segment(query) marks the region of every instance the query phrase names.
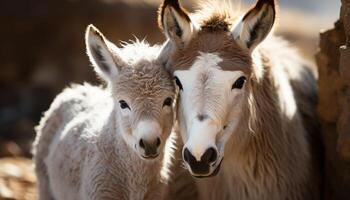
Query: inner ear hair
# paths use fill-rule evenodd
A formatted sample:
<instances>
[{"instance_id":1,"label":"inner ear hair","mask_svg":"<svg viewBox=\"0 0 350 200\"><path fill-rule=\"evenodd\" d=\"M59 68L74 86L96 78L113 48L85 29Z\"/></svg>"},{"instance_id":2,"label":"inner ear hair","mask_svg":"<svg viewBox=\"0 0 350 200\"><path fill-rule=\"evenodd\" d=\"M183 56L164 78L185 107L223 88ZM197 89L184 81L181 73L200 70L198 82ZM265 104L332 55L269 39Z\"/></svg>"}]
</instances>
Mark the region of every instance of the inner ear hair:
<instances>
[{"instance_id":1,"label":"inner ear hair","mask_svg":"<svg viewBox=\"0 0 350 200\"><path fill-rule=\"evenodd\" d=\"M190 39L192 34L193 29L191 21L188 15L186 10L181 6L178 0L165 0L161 6L160 6L158 18L160 28L164 31L168 39L172 40L178 48L182 48Z\"/></svg>"},{"instance_id":2,"label":"inner ear hair","mask_svg":"<svg viewBox=\"0 0 350 200\"><path fill-rule=\"evenodd\" d=\"M179 0L164 0L160 7L159 6L158 17L158 22L159 26L163 31L165 28L164 20L165 16L165 9L168 8L172 8L179 13L180 16L184 18L189 22L191 21L188 15L188 13L185 8L184 8L180 5ZM175 17L174 15L173 17Z\"/></svg>"},{"instance_id":3,"label":"inner ear hair","mask_svg":"<svg viewBox=\"0 0 350 200\"><path fill-rule=\"evenodd\" d=\"M274 0L258 0L257 4L244 15L240 24L237 37L248 49L254 49L260 42L264 40L269 33L273 26L276 17L276 13L275 4Z\"/></svg>"},{"instance_id":4,"label":"inner ear hair","mask_svg":"<svg viewBox=\"0 0 350 200\"><path fill-rule=\"evenodd\" d=\"M164 22L165 31L166 31L168 35L173 37L174 38L176 37L181 38L183 34L183 32L175 15L177 15L176 14L171 7L168 7L164 12L166 16L171 16L169 17L165 17L163 18Z\"/></svg>"},{"instance_id":5,"label":"inner ear hair","mask_svg":"<svg viewBox=\"0 0 350 200\"><path fill-rule=\"evenodd\" d=\"M111 48L115 46L108 41L98 29L92 25L89 25L87 29L85 38L86 40L87 53L90 60L93 65L94 69L100 77L108 81L114 76L118 74L118 68L120 68L120 64L122 64L121 59L117 54L113 55Z\"/></svg>"},{"instance_id":6,"label":"inner ear hair","mask_svg":"<svg viewBox=\"0 0 350 200\"><path fill-rule=\"evenodd\" d=\"M91 47L91 52L96 59L96 61L103 72L104 71L106 73L110 73L110 69L107 63L106 64L106 60L102 54L102 47L99 45L97 44Z\"/></svg>"}]
</instances>

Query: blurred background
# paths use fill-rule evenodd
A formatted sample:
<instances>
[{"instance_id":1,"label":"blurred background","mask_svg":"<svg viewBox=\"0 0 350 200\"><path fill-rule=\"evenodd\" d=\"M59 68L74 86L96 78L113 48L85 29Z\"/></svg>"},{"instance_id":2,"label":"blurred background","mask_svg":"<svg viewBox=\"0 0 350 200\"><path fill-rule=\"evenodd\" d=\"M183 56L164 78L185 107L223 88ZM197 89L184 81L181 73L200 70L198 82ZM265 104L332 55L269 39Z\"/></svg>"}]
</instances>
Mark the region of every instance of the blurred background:
<instances>
[{"instance_id":1,"label":"blurred background","mask_svg":"<svg viewBox=\"0 0 350 200\"><path fill-rule=\"evenodd\" d=\"M162 0L12 0L10 1L0 1L0 59L0 157L19 156L30 157L30 149L35 133L33 127L37 125L43 111L47 110L50 104L56 95L71 83L81 83L85 81L94 83L98 83L90 66L85 52L84 39L84 32L87 25L93 23L113 42L117 43L134 39L134 35L140 38L145 38L152 44L164 42L164 38L157 26L157 8ZM277 34L283 36L299 49L306 58L313 60L317 49L320 30L332 28L335 21L339 18L340 0L280 0L280 11L278 23ZM182 0L183 5L190 10L194 10L191 6L195 0ZM244 0L242 10L254 4L255 0Z\"/></svg>"},{"instance_id":2,"label":"blurred background","mask_svg":"<svg viewBox=\"0 0 350 200\"><path fill-rule=\"evenodd\" d=\"M30 156L29 151L34 134L33 127L37 124L42 112L46 110L56 94L71 83L81 83L85 81L96 82L95 76L89 65L84 46L84 32L87 25L93 23L112 41L116 43L133 39L134 35L140 38L145 38L152 44L164 42L164 38L157 26L157 17L156 12L161 0L25 0L14 0L10 1L0 1L0 21L1 25L0 38L0 92L0 156L15 154ZM280 16L278 22L277 34L283 36L300 49L305 57L313 59L318 43L319 31L333 26L333 22L338 18L340 5L340 1L334 0L280 0ZM192 11L193 0L182 0L185 7ZM254 4L254 0L245 0L241 9Z\"/></svg>"}]
</instances>

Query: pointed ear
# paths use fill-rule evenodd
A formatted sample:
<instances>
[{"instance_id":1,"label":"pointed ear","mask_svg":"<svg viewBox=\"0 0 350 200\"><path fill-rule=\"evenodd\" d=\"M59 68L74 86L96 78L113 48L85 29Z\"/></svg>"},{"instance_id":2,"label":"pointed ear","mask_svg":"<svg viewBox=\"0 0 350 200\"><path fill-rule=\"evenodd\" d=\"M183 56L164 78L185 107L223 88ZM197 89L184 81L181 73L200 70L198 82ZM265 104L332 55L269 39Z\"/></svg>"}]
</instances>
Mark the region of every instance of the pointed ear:
<instances>
[{"instance_id":1,"label":"pointed ear","mask_svg":"<svg viewBox=\"0 0 350 200\"><path fill-rule=\"evenodd\" d=\"M271 30L275 21L276 11L275 0L258 0L257 4L251 9L248 12L242 19L234 29L232 33L237 42L242 46L248 48L251 52L259 44L264 40Z\"/></svg>"},{"instance_id":2,"label":"pointed ear","mask_svg":"<svg viewBox=\"0 0 350 200\"><path fill-rule=\"evenodd\" d=\"M186 11L180 4L178 0L164 0L163 4L160 7L158 17L159 26L164 32L167 38L173 42L177 48L183 48L191 40L194 30L194 26L189 17Z\"/></svg>"},{"instance_id":3,"label":"pointed ear","mask_svg":"<svg viewBox=\"0 0 350 200\"><path fill-rule=\"evenodd\" d=\"M175 47L174 49L174 44L168 38L168 40L164 42L157 57L157 61L162 65L164 66L166 70L170 72L171 71L170 68L171 68L168 64L171 58L171 55L175 52L173 51L177 49Z\"/></svg>"},{"instance_id":4,"label":"pointed ear","mask_svg":"<svg viewBox=\"0 0 350 200\"><path fill-rule=\"evenodd\" d=\"M116 54L118 54L117 50L119 50L118 48L108 41L105 38L101 32L97 28L92 25L89 25L86 31L85 38L87 53L91 63L93 64L94 69L98 75L108 82L117 75L121 67L124 63L121 58Z\"/></svg>"}]
</instances>

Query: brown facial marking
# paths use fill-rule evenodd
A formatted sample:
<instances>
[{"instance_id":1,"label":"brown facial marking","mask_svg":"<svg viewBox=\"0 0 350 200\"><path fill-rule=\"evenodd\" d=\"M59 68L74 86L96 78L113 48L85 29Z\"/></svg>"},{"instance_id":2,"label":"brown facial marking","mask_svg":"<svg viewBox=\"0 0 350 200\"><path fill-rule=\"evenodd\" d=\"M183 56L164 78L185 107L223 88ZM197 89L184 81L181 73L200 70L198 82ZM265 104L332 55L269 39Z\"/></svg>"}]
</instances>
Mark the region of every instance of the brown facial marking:
<instances>
[{"instance_id":1,"label":"brown facial marking","mask_svg":"<svg viewBox=\"0 0 350 200\"><path fill-rule=\"evenodd\" d=\"M226 16L221 15L219 14L215 14L208 19L203 21L201 26L202 30L204 30L208 32L225 31L229 31L229 26L230 28L231 24L227 19L226 21Z\"/></svg>"},{"instance_id":2,"label":"brown facial marking","mask_svg":"<svg viewBox=\"0 0 350 200\"><path fill-rule=\"evenodd\" d=\"M203 30L201 30L184 49L181 49L176 52L172 58L170 65L173 71L178 70L188 70L192 66L196 59L199 55L199 52L210 53L215 53L219 55L223 60L218 66L223 70L231 71L240 70L246 73L249 73L251 69L250 68L252 62L251 60L250 53L246 50L242 48L234 41L232 37L228 31L219 31L215 32Z\"/></svg>"}]
</instances>

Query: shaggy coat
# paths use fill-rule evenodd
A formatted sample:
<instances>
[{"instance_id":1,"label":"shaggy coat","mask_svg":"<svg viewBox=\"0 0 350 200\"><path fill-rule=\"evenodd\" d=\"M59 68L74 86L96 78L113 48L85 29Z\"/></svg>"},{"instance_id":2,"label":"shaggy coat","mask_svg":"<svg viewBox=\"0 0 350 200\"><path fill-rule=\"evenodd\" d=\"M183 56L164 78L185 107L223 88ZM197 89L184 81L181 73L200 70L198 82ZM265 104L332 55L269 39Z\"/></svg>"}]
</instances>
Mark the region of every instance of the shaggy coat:
<instances>
[{"instance_id":1,"label":"shaggy coat","mask_svg":"<svg viewBox=\"0 0 350 200\"><path fill-rule=\"evenodd\" d=\"M274 0L259 0L255 7L241 18L231 10L229 5L219 1L202 1L200 10L189 17L177 0L165 0L160 9L159 22L168 40L163 49L166 63L176 77L180 93L178 109L178 119L186 149L191 149L193 159L186 166L195 176L204 174L201 179L196 179L200 197L204 200L234 199L241 200L299 200L320 199L320 153L314 144L319 142L318 125L315 113L317 98L316 78L313 66L307 62L284 40L271 35L265 39L272 27L276 13ZM235 101L231 104L222 104L224 96L231 95L231 91L218 95L218 90L224 90L224 86L215 88L215 84L221 84L220 77L213 76L214 72L225 78L227 74L242 74L246 82L237 89L236 83L232 85ZM209 168L216 166L208 178L205 166L194 172L199 165L204 163L203 158L206 154L198 153L208 140L202 138L214 139L210 144L218 154L212 154L212 160L217 159L215 163L210 163ZM211 132L200 128L206 124L209 120L207 127L223 127L219 130ZM196 109L198 104L198 115L191 113L188 108ZM194 128L190 128L194 122L198 122ZM198 134L197 140L190 140ZM184 156L184 160L189 160L188 156ZM203 136L206 131L211 134ZM202 130L198 133L191 130Z\"/></svg>"},{"instance_id":2,"label":"shaggy coat","mask_svg":"<svg viewBox=\"0 0 350 200\"><path fill-rule=\"evenodd\" d=\"M118 66L118 76L111 76L107 73L117 70L109 67L114 64L107 62L109 58L102 58L104 55L102 43L90 44L99 51L89 53L96 53L97 57L90 56L94 59L102 59L94 64L95 69L104 78L109 76L107 88L92 86L88 84L76 85L66 89L56 97L52 104L36 128L37 135L33 147L35 169L38 179L39 194L40 199L60 199L64 200L91 199L130 199L134 200L141 199L160 199L163 192L160 174L162 164L164 144L170 133L173 121L172 104L168 109L169 101L163 101L167 97L175 98L175 90L172 79L168 73L157 61L159 47L151 47L143 42L137 42L133 44L125 44L123 49L110 48L114 60L119 65L121 60L115 60L118 54L123 60L123 64L128 66ZM138 122L148 118L158 122L163 131L160 137L162 142L160 154L157 158L149 160L141 159L135 150L136 146L130 145L125 138L134 137L134 129ZM128 99L130 110L125 111L125 105L121 110L118 100L121 98ZM93 37L97 40L104 39L96 29ZM132 112L130 119L124 119L122 112Z\"/></svg>"}]
</instances>

